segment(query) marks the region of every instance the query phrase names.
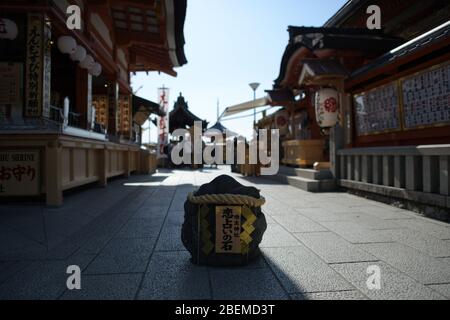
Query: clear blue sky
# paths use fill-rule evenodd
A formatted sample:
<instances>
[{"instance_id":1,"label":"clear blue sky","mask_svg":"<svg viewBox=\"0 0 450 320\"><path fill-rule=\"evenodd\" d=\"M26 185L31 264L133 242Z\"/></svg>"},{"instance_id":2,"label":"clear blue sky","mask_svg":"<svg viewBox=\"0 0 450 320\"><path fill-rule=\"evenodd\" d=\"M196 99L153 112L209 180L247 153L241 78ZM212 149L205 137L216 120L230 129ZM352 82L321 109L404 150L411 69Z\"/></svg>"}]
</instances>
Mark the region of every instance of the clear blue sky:
<instances>
[{"instance_id":1,"label":"clear blue sky","mask_svg":"<svg viewBox=\"0 0 450 320\"><path fill-rule=\"evenodd\" d=\"M173 77L153 72L148 75L140 73L132 77L132 85L135 90L143 86L138 95L157 102L157 88L163 85L171 89L170 109L181 91L189 104L190 111L210 122L210 126L215 123L217 99L219 99L221 112L225 107L253 99L253 94L247 83L260 82L261 86L257 93L257 97L264 96L264 90L272 88L273 80L277 78L283 53L288 42L287 26L320 26L340 8L347 0L188 0L187 14L184 32L186 40L185 51L189 64L177 69L178 77ZM229 129L246 136L251 135L253 117L223 122ZM156 142L156 129L151 131L151 140ZM144 142L148 140L148 135L144 135Z\"/></svg>"}]
</instances>

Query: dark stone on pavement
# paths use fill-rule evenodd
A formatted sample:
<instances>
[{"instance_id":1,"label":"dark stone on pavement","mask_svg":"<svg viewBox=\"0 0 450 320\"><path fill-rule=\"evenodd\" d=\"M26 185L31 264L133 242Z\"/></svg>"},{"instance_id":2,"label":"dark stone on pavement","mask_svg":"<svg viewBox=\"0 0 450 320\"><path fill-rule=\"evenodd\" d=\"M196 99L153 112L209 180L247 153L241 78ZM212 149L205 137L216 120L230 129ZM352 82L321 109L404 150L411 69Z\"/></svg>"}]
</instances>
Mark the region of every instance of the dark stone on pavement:
<instances>
[{"instance_id":1,"label":"dark stone on pavement","mask_svg":"<svg viewBox=\"0 0 450 320\"><path fill-rule=\"evenodd\" d=\"M212 205L207 205L207 213L205 219L199 218L199 210L201 205L192 203L187 199L184 205L185 211L185 219L182 228L182 241L187 250L191 253L193 263L198 264L214 266L234 266L245 265L254 260L260 255L259 245L262 240L263 235L267 228L265 216L261 210L261 207L248 207L257 218L252 224L255 229L250 235L252 240L248 243L249 248L247 253L223 253L217 252L215 243L216 235L216 206L226 206L231 204L224 203ZM221 175L209 183L202 185L193 195L198 196L212 194L232 194L249 196L257 199L261 198L260 191L253 187L248 187L241 184L233 178L227 175ZM211 235L210 240L212 249L207 253L202 249L205 245L204 240L201 235L202 226L204 230L206 226ZM247 221L243 214L241 216L241 233L243 230L242 225Z\"/></svg>"}]
</instances>

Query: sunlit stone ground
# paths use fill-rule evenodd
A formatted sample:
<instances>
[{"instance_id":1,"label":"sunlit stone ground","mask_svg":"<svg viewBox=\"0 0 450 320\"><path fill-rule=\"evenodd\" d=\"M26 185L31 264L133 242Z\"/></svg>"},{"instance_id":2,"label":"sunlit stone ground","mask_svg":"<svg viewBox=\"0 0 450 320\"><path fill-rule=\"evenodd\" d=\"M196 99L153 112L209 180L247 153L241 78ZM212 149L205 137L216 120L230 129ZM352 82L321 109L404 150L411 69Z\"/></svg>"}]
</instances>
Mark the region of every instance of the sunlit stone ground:
<instances>
[{"instance_id":1,"label":"sunlit stone ground","mask_svg":"<svg viewBox=\"0 0 450 320\"><path fill-rule=\"evenodd\" d=\"M450 229L448 224L420 217L413 213L344 193L312 194L262 178L244 178L237 176L240 182L261 189L268 202L263 208L268 220L268 228L262 244L263 258L249 266L238 268L211 268L192 265L180 239L184 203L187 193L218 175L228 172L227 168L207 169L200 171L163 171L153 176L140 176L112 181L107 189L93 187L66 196L64 206L55 209L36 204L0 206L0 299L345 299L450 299ZM79 265L82 269L81 290L69 291L66 286L68 265ZM381 289L369 290L366 284L368 278L367 267L377 265L381 272Z\"/></svg>"}]
</instances>

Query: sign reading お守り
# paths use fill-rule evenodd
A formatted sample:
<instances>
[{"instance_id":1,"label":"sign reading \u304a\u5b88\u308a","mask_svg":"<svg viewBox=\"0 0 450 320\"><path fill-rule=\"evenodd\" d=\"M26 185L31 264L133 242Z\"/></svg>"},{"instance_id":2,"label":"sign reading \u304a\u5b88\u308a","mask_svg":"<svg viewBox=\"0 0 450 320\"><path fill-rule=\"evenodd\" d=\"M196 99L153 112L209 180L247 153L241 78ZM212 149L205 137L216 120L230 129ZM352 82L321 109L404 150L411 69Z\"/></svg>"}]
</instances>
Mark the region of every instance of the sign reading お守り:
<instances>
[{"instance_id":1,"label":"sign reading \u304a\u5b88\u308a","mask_svg":"<svg viewBox=\"0 0 450 320\"><path fill-rule=\"evenodd\" d=\"M14 196L39 195L39 151L35 150L11 150L9 151L0 151L0 196Z\"/></svg>"}]
</instances>

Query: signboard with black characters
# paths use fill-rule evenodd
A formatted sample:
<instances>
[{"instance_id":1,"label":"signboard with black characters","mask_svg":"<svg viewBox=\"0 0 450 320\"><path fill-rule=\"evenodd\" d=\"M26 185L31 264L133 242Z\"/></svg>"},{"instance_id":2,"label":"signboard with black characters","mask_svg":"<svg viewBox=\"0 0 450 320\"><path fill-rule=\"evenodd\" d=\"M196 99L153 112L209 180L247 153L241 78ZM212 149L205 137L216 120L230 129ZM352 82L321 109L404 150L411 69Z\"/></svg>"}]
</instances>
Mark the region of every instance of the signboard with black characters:
<instances>
[{"instance_id":1,"label":"signboard with black characters","mask_svg":"<svg viewBox=\"0 0 450 320\"><path fill-rule=\"evenodd\" d=\"M44 37L43 18L41 14L29 14L28 17L27 44L26 84L25 116L32 117L37 117L41 115L43 102L42 98L43 70L43 41Z\"/></svg>"},{"instance_id":2,"label":"signboard with black characters","mask_svg":"<svg viewBox=\"0 0 450 320\"><path fill-rule=\"evenodd\" d=\"M216 234L215 249L216 253L228 253L241 254L241 241L240 237L241 231L241 206L216 206Z\"/></svg>"},{"instance_id":3,"label":"signboard with black characters","mask_svg":"<svg viewBox=\"0 0 450 320\"><path fill-rule=\"evenodd\" d=\"M358 94L354 96L354 101L356 112L356 122L358 135L364 135L384 132L396 130L400 130L399 103L399 95L397 85L396 83L393 83L365 92Z\"/></svg>"},{"instance_id":4,"label":"signboard with black characters","mask_svg":"<svg viewBox=\"0 0 450 320\"><path fill-rule=\"evenodd\" d=\"M43 58L42 62L43 74L42 79L43 81L42 86L43 94L42 99L43 103L42 108L42 115L47 118L51 117L50 116L51 90L51 48L49 44L51 40L52 35L50 26L44 23L43 36L43 40L44 44L43 49Z\"/></svg>"},{"instance_id":5,"label":"signboard with black characters","mask_svg":"<svg viewBox=\"0 0 450 320\"><path fill-rule=\"evenodd\" d=\"M437 66L431 68L392 82L386 85L361 93L354 95L354 103L356 111L356 122L357 132L359 136L401 130L406 130L447 125L450 123L450 63Z\"/></svg>"},{"instance_id":6,"label":"signboard with black characters","mask_svg":"<svg viewBox=\"0 0 450 320\"><path fill-rule=\"evenodd\" d=\"M402 84L403 98L404 122L407 129L418 127L432 126L450 122L450 64L425 71L403 80Z\"/></svg>"}]
</instances>

